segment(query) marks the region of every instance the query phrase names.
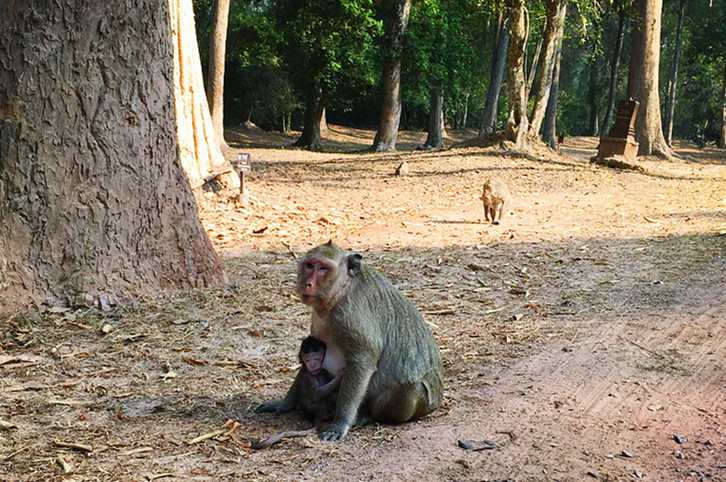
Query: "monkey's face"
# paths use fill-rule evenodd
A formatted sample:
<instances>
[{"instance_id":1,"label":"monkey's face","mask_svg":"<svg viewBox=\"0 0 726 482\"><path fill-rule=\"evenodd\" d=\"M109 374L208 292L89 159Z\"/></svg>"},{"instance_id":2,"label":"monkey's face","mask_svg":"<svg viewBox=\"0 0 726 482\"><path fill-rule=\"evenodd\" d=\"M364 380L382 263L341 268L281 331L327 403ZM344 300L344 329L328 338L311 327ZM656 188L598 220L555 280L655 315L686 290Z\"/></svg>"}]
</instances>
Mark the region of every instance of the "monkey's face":
<instances>
[{"instance_id":1,"label":"monkey's face","mask_svg":"<svg viewBox=\"0 0 726 482\"><path fill-rule=\"evenodd\" d=\"M298 293L303 303L310 305L315 305L326 300L336 270L336 266L328 260L316 258L311 258L302 262L299 269L298 284Z\"/></svg>"},{"instance_id":2,"label":"monkey's face","mask_svg":"<svg viewBox=\"0 0 726 482\"><path fill-rule=\"evenodd\" d=\"M325 351L321 350L316 351L302 354L302 360L305 365L306 369L311 375L315 377L321 372L322 368L322 363L325 355Z\"/></svg>"},{"instance_id":3,"label":"monkey's face","mask_svg":"<svg viewBox=\"0 0 726 482\"><path fill-rule=\"evenodd\" d=\"M326 311L336 304L341 297L345 296L346 286L349 280L361 273L362 267L361 263L362 255L355 253L349 253L339 248L330 241L313 249L304 256L299 265L298 271L297 292L303 303L311 306L319 313Z\"/></svg>"}]
</instances>

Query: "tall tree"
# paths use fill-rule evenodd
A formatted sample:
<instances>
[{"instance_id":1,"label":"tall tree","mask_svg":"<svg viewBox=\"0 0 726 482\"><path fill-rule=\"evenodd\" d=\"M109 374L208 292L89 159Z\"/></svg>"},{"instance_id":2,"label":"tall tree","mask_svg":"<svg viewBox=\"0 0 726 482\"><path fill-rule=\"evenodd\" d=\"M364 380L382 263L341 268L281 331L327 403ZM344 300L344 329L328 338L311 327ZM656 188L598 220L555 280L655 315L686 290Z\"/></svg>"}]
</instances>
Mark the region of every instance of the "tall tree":
<instances>
[{"instance_id":1,"label":"tall tree","mask_svg":"<svg viewBox=\"0 0 726 482\"><path fill-rule=\"evenodd\" d=\"M626 8L622 1L617 3L618 21L618 27L610 65L610 73L608 87L608 97L605 117L601 126L600 136L604 136L609 129L612 122L615 109L616 100L619 63L622 49L626 23Z\"/></svg>"},{"instance_id":2,"label":"tall tree","mask_svg":"<svg viewBox=\"0 0 726 482\"><path fill-rule=\"evenodd\" d=\"M217 145L224 149L228 147L224 138L224 125L223 121L224 101L223 91L224 87L225 58L230 0L214 0L209 47L208 71L207 80L207 95L214 131L214 138Z\"/></svg>"},{"instance_id":3,"label":"tall tree","mask_svg":"<svg viewBox=\"0 0 726 482\"><path fill-rule=\"evenodd\" d=\"M670 77L668 82L668 86L666 104L665 108L664 131L665 140L670 147L672 144L673 118L675 107L678 76L678 72L682 39L682 33L683 21L687 4L687 0L680 0L679 4L674 51Z\"/></svg>"},{"instance_id":4,"label":"tall tree","mask_svg":"<svg viewBox=\"0 0 726 482\"><path fill-rule=\"evenodd\" d=\"M546 0L546 21L543 45L542 64L534 87L535 99L530 127L530 135L537 136L544 118L547 104L549 100L553 77L553 73L556 57L557 46L563 36L564 23L566 12L566 0Z\"/></svg>"},{"instance_id":5,"label":"tall tree","mask_svg":"<svg viewBox=\"0 0 726 482\"><path fill-rule=\"evenodd\" d=\"M424 149L437 149L442 148L444 128L443 105L443 96L440 90L436 89L431 90L430 113L428 127L428 133L427 138L423 146Z\"/></svg>"},{"instance_id":6,"label":"tall tree","mask_svg":"<svg viewBox=\"0 0 726 482\"><path fill-rule=\"evenodd\" d=\"M411 0L395 0L385 22L388 38L388 57L383 77L383 97L381 113L379 124L372 148L376 152L395 150L401 113L401 87L400 83L402 63L403 42L410 15L411 5Z\"/></svg>"},{"instance_id":7,"label":"tall tree","mask_svg":"<svg viewBox=\"0 0 726 482\"><path fill-rule=\"evenodd\" d=\"M31 0L5 2L0 20L0 103L3 107L0 144L0 313L4 315L27 308L31 304L64 304L108 294L119 300L175 287L218 284L226 280L222 267L200 223L191 189L180 165L174 117L173 62L168 3L164 0L111 0L101 3Z\"/></svg>"},{"instance_id":8,"label":"tall tree","mask_svg":"<svg viewBox=\"0 0 726 482\"><path fill-rule=\"evenodd\" d=\"M498 31L496 36L495 46L493 50L493 63L490 73L490 80L487 94L482 123L479 132L480 136L486 133L491 133L496 129L496 125L498 109L498 102L504 73L505 69L509 42L509 32L508 15L505 13L499 17L498 24Z\"/></svg>"},{"instance_id":9,"label":"tall tree","mask_svg":"<svg viewBox=\"0 0 726 482\"><path fill-rule=\"evenodd\" d=\"M659 79L660 43L662 0L636 0L628 81L628 96L639 102L640 106L636 120L635 131L636 140L639 144L638 155L649 155L653 154L669 158L674 155L666 142L663 133L660 109Z\"/></svg>"},{"instance_id":10,"label":"tall tree","mask_svg":"<svg viewBox=\"0 0 726 482\"><path fill-rule=\"evenodd\" d=\"M370 75L370 60L374 37L380 33L380 23L374 19L371 0L276 0L269 5L277 21L277 26L282 38L283 57L294 83L306 100L303 130L295 145L313 150L320 150L320 123L325 110L329 92L337 87Z\"/></svg>"},{"instance_id":11,"label":"tall tree","mask_svg":"<svg viewBox=\"0 0 726 482\"><path fill-rule=\"evenodd\" d=\"M216 176L226 188L238 188L240 180L222 154L219 144L215 140L215 133L204 88L201 64L195 28L193 5L191 0L168 0L171 22L171 37L173 48L174 97L176 113L176 121L181 164L188 177L192 187L196 188L204 184L205 180Z\"/></svg>"},{"instance_id":12,"label":"tall tree","mask_svg":"<svg viewBox=\"0 0 726 482\"><path fill-rule=\"evenodd\" d=\"M529 29L529 14L524 0L507 0L509 12L510 26L509 63L509 117L505 131L505 139L515 142L517 146L525 145L528 128L526 83L524 66L527 40Z\"/></svg>"},{"instance_id":13,"label":"tall tree","mask_svg":"<svg viewBox=\"0 0 726 482\"><path fill-rule=\"evenodd\" d=\"M542 140L554 149L559 150L559 145L557 131L557 124L556 120L557 114L557 108L559 93L559 80L560 74L562 38L556 48L555 62L553 74L552 86L550 90L550 96L545 113L543 128Z\"/></svg>"}]
</instances>

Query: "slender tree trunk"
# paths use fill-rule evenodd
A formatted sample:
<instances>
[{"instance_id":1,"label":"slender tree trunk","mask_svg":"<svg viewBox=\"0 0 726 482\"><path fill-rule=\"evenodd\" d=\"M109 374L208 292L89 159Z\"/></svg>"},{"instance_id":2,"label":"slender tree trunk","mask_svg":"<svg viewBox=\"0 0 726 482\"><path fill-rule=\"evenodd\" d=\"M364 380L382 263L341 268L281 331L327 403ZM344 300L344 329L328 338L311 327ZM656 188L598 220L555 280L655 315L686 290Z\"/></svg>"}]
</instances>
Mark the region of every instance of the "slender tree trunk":
<instances>
[{"instance_id":1,"label":"slender tree trunk","mask_svg":"<svg viewBox=\"0 0 726 482\"><path fill-rule=\"evenodd\" d=\"M5 2L0 20L0 132L0 317L23 310L34 304L64 305L97 302L102 295L121 301L171 288L224 283L224 271L200 222L191 188L181 168L175 128L173 60L168 3L164 0L110 0L102 2L19 0Z\"/></svg>"},{"instance_id":2,"label":"slender tree trunk","mask_svg":"<svg viewBox=\"0 0 726 482\"><path fill-rule=\"evenodd\" d=\"M316 80L309 92L304 118L304 123L303 130L300 137L294 144L294 146L306 148L313 151L318 151L322 150L321 143L321 133L320 122L326 105L327 89L325 85L320 81Z\"/></svg>"},{"instance_id":3,"label":"slender tree trunk","mask_svg":"<svg viewBox=\"0 0 726 482\"><path fill-rule=\"evenodd\" d=\"M201 186L212 173L225 172L217 178L224 187L231 189L239 188L239 179L223 156L219 145L215 140L215 133L204 88L203 78L194 22L192 0L168 0L171 19L171 29L174 58L174 76L176 120L181 163L193 188Z\"/></svg>"},{"instance_id":4,"label":"slender tree trunk","mask_svg":"<svg viewBox=\"0 0 726 482\"><path fill-rule=\"evenodd\" d=\"M320 131L323 132L327 131L328 129L326 114L327 109L324 106L321 113L320 124Z\"/></svg>"},{"instance_id":5,"label":"slender tree trunk","mask_svg":"<svg viewBox=\"0 0 726 482\"><path fill-rule=\"evenodd\" d=\"M617 75L623 43L625 29L626 17L625 9L621 6L619 12L618 30L616 38L616 42L613 51L613 56L611 62L608 96L608 100L606 114L600 132L600 136L606 135L612 121L616 103Z\"/></svg>"},{"instance_id":6,"label":"slender tree trunk","mask_svg":"<svg viewBox=\"0 0 726 482\"><path fill-rule=\"evenodd\" d=\"M464 112L462 118L461 125L460 127L464 129L466 128L468 115L468 104L470 95L468 91L465 95L465 101Z\"/></svg>"},{"instance_id":7,"label":"slender tree trunk","mask_svg":"<svg viewBox=\"0 0 726 482\"><path fill-rule=\"evenodd\" d=\"M395 150L396 143L401 113L401 93L400 82L402 59L403 41L409 18L411 6L411 0L397 0L395 6L390 23L389 41L388 45L390 54L383 76L383 95L382 110L378 129L374 139L372 150L377 152Z\"/></svg>"},{"instance_id":8,"label":"slender tree trunk","mask_svg":"<svg viewBox=\"0 0 726 482\"><path fill-rule=\"evenodd\" d=\"M550 96L545 114L543 129L543 141L549 145L553 149L559 150L559 146L556 125L556 120L559 86L559 82L561 59L561 52L562 38L561 38L556 49L555 62L553 74L552 86L550 90Z\"/></svg>"},{"instance_id":9,"label":"slender tree trunk","mask_svg":"<svg viewBox=\"0 0 726 482\"><path fill-rule=\"evenodd\" d=\"M513 142L518 146L523 146L526 142L526 137L528 129L527 108L527 97L524 65L527 39L529 28L529 15L524 0L506 0L509 9L510 29L509 62L509 95L510 99L508 123L505 132L505 138Z\"/></svg>"},{"instance_id":10,"label":"slender tree trunk","mask_svg":"<svg viewBox=\"0 0 726 482\"><path fill-rule=\"evenodd\" d=\"M209 45L209 62L207 82L207 96L211 114L215 141L221 149L227 149L228 146L224 138L224 130L223 117L224 105L223 96L225 61L226 42L230 0L215 0L212 13L212 20Z\"/></svg>"},{"instance_id":11,"label":"slender tree trunk","mask_svg":"<svg viewBox=\"0 0 726 482\"><path fill-rule=\"evenodd\" d=\"M504 15L501 21L497 38L493 65L490 75L490 82L485 105L483 121L479 131L479 135L493 132L496 127L498 108L498 102L505 69L509 42L509 36L508 15Z\"/></svg>"},{"instance_id":12,"label":"slender tree trunk","mask_svg":"<svg viewBox=\"0 0 726 482\"><path fill-rule=\"evenodd\" d=\"M638 155L648 155L653 154L668 158L672 157L673 153L664 138L660 111L659 79L660 41L662 0L635 0L635 16L633 28L627 95L640 103L635 125L635 134L639 147Z\"/></svg>"},{"instance_id":13,"label":"slender tree trunk","mask_svg":"<svg viewBox=\"0 0 726 482\"><path fill-rule=\"evenodd\" d=\"M537 71L538 66L541 58L544 35L540 35L540 36L536 44L535 51L532 60L528 75L526 77L526 88L528 99L531 91L531 87L534 81ZM526 65L525 70L526 72ZM526 47L525 50L526 53Z\"/></svg>"},{"instance_id":14,"label":"slender tree trunk","mask_svg":"<svg viewBox=\"0 0 726 482\"><path fill-rule=\"evenodd\" d=\"M549 100L558 43L562 40L563 30L566 11L566 0L546 0L546 14L547 18L546 22L544 38L544 50L542 56L542 65L534 87L535 93L535 100L530 127L530 134L536 136L539 134L540 128L545 115L547 104Z\"/></svg>"},{"instance_id":15,"label":"slender tree trunk","mask_svg":"<svg viewBox=\"0 0 726 482\"><path fill-rule=\"evenodd\" d=\"M722 87L721 98L721 120L720 133L717 146L722 149L726 149L726 56L724 62L724 78Z\"/></svg>"},{"instance_id":16,"label":"slender tree trunk","mask_svg":"<svg viewBox=\"0 0 726 482\"><path fill-rule=\"evenodd\" d=\"M668 85L668 94L665 108L664 133L666 143L670 146L672 145L673 117L675 108L678 73L680 52L682 39L681 38L683 19L685 15L687 0L680 0L676 33L675 46L671 74Z\"/></svg>"},{"instance_id":17,"label":"slender tree trunk","mask_svg":"<svg viewBox=\"0 0 726 482\"><path fill-rule=\"evenodd\" d=\"M443 117L443 96L440 90L436 89L431 90L430 109L430 114L428 128L428 135L423 147L425 149L440 149L442 146L442 141L444 128Z\"/></svg>"},{"instance_id":18,"label":"slender tree trunk","mask_svg":"<svg viewBox=\"0 0 726 482\"><path fill-rule=\"evenodd\" d=\"M599 115L597 97L600 87L597 77L598 71L598 63L594 60L590 65L588 88L589 125L589 135L597 136L599 132L599 127L598 123L599 119Z\"/></svg>"}]
</instances>

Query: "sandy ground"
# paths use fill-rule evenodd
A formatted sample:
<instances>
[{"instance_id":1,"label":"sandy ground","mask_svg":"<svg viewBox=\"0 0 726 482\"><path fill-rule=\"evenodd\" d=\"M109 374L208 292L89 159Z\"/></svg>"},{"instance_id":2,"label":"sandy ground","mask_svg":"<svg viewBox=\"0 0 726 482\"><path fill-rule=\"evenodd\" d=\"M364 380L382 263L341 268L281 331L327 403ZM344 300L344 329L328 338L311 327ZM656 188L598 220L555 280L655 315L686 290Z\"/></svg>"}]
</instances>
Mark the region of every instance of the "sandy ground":
<instances>
[{"instance_id":1,"label":"sandy ground","mask_svg":"<svg viewBox=\"0 0 726 482\"><path fill-rule=\"evenodd\" d=\"M10 426L0 429L0 480L459 480L463 481L726 480L726 153L685 144L675 146L682 158L674 161L644 160L645 174L590 166L597 140L589 138L566 138L562 156L542 148L524 154L497 147L458 147L436 152L411 150L426 138L424 133L401 133L398 153L365 154L374 132L333 126L325 136L325 154L285 148L295 137L241 127L226 133L232 147L252 154L253 169L246 179L252 202L248 209L219 194L205 193L199 199L201 220L224 261L231 281L227 287L176 292L103 311L93 307L32 313L0 321L4 335L0 359L0 419ZM440 345L445 367L445 404L428 418L398 426L370 425L352 430L342 442L321 442L314 436L287 439L263 451L250 450L247 439L311 426L297 413L277 417L250 412L255 404L284 394L297 368L296 351L309 326L309 310L294 297L295 255L329 239L363 254L365 261L385 274L423 313ZM484 223L479 196L483 181L494 175L508 183L513 198L499 227ZM497 448L477 451L462 449L458 441L493 441ZM394 168L405 159L411 175L394 177ZM473 134L451 131L450 145Z\"/></svg>"}]
</instances>

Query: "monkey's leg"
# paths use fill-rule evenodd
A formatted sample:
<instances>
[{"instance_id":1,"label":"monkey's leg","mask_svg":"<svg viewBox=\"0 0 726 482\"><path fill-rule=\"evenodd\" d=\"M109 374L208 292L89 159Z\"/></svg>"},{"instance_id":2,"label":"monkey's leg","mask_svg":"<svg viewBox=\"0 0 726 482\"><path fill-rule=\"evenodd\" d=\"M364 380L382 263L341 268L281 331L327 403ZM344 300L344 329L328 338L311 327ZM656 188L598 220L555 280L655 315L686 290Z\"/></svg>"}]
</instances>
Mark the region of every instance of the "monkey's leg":
<instances>
[{"instance_id":1,"label":"monkey's leg","mask_svg":"<svg viewBox=\"0 0 726 482\"><path fill-rule=\"evenodd\" d=\"M336 402L335 416L327 430L320 435L320 440L335 441L344 438L348 431L355 421L367 390L371 378L375 370L375 364L370 360L359 360L352 363L347 362L343 374L341 383Z\"/></svg>"},{"instance_id":2,"label":"monkey's leg","mask_svg":"<svg viewBox=\"0 0 726 482\"><path fill-rule=\"evenodd\" d=\"M485 205L484 207L485 215L485 220L487 221L491 221L490 216L490 207Z\"/></svg>"},{"instance_id":3,"label":"monkey's leg","mask_svg":"<svg viewBox=\"0 0 726 482\"><path fill-rule=\"evenodd\" d=\"M277 415L291 411L297 406L297 393L300 382L299 380L303 373L302 368L298 373L294 382L283 399L275 400L261 403L254 408L254 413L273 412Z\"/></svg>"},{"instance_id":4,"label":"monkey's leg","mask_svg":"<svg viewBox=\"0 0 726 482\"><path fill-rule=\"evenodd\" d=\"M431 388L425 380L420 382L388 388L375 397L370 399L369 406L372 418L377 421L392 423L401 423L424 416L437 408L441 400L433 396Z\"/></svg>"}]
</instances>

